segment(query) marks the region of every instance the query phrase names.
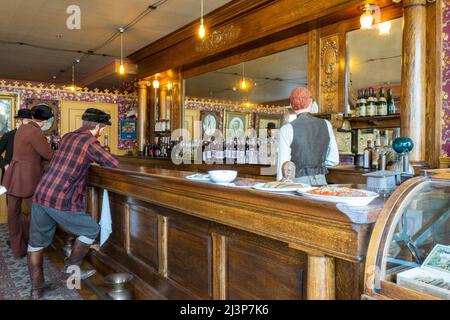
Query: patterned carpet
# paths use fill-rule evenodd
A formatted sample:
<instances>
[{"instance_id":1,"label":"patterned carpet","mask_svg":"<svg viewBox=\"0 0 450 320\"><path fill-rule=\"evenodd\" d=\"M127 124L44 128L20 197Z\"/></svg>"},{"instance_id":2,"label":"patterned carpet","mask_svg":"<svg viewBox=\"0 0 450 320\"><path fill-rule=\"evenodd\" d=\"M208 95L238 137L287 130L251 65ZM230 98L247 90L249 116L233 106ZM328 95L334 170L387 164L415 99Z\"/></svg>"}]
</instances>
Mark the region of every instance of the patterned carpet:
<instances>
[{"instance_id":1,"label":"patterned carpet","mask_svg":"<svg viewBox=\"0 0 450 320\"><path fill-rule=\"evenodd\" d=\"M0 300L27 300L30 292L30 280L28 270L26 257L21 259L15 259L10 249L5 242L8 240L8 230L7 225L1 223L0 228ZM61 287L51 292L42 299L45 300L83 300L76 290L70 290L64 286ZM44 258L44 271L46 282L57 282L59 271L45 256Z\"/></svg>"}]
</instances>

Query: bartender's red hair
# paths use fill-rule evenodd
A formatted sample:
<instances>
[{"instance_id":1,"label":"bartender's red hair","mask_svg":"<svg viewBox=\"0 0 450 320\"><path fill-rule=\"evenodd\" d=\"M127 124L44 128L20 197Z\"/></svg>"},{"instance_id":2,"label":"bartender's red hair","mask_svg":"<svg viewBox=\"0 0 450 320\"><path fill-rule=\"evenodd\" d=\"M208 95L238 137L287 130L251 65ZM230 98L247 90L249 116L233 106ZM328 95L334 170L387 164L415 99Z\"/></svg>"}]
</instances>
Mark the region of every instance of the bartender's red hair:
<instances>
[{"instance_id":1,"label":"bartender's red hair","mask_svg":"<svg viewBox=\"0 0 450 320\"><path fill-rule=\"evenodd\" d=\"M308 108L311 104L313 100L310 92L307 88L303 87L297 87L291 92L290 99L291 106L294 111L302 110Z\"/></svg>"}]
</instances>

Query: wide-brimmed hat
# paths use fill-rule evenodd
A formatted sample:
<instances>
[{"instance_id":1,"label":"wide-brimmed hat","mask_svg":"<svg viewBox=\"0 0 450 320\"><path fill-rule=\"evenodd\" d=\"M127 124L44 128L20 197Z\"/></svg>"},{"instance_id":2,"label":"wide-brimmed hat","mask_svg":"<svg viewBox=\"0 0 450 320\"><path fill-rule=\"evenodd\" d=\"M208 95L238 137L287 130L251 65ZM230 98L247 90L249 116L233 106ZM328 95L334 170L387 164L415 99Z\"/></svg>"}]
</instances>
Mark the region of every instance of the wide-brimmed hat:
<instances>
[{"instance_id":1,"label":"wide-brimmed hat","mask_svg":"<svg viewBox=\"0 0 450 320\"><path fill-rule=\"evenodd\" d=\"M274 122L271 122L267 123L267 129L276 129L276 124Z\"/></svg>"},{"instance_id":2,"label":"wide-brimmed hat","mask_svg":"<svg viewBox=\"0 0 450 320\"><path fill-rule=\"evenodd\" d=\"M32 114L31 110L23 108L24 109L19 109L17 115L13 118L18 119L32 119Z\"/></svg>"},{"instance_id":3,"label":"wide-brimmed hat","mask_svg":"<svg viewBox=\"0 0 450 320\"><path fill-rule=\"evenodd\" d=\"M34 119L44 121L42 120L47 120L53 117L54 116L51 108L45 103L39 103L39 104L35 106L31 109L32 117Z\"/></svg>"},{"instance_id":4,"label":"wide-brimmed hat","mask_svg":"<svg viewBox=\"0 0 450 320\"><path fill-rule=\"evenodd\" d=\"M112 124L110 120L111 116L103 111L95 108L90 108L86 110L82 116L82 120L87 121L89 121L101 124L110 125Z\"/></svg>"}]
</instances>

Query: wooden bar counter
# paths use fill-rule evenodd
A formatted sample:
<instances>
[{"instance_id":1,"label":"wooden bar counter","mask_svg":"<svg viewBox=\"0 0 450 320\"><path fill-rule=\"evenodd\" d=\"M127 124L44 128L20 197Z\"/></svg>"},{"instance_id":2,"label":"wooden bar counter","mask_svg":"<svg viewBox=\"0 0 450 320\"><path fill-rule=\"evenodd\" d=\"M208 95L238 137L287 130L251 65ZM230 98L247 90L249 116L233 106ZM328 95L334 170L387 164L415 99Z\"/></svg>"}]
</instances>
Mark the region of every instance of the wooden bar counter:
<instances>
[{"instance_id":1,"label":"wooden bar counter","mask_svg":"<svg viewBox=\"0 0 450 320\"><path fill-rule=\"evenodd\" d=\"M140 298L155 299L359 299L363 289L363 271L366 252L373 224L383 204L383 200L366 212L366 222L356 221L336 208L335 204L310 200L294 195L283 195L263 192L247 188L221 186L210 183L193 182L185 178L188 172L146 167L122 163L116 170L92 165L89 177L89 211L97 220L101 212L103 190L108 190L112 220L113 231L107 242L97 251L90 255L89 260L103 273L125 271L133 273L146 293Z\"/></svg>"}]
</instances>

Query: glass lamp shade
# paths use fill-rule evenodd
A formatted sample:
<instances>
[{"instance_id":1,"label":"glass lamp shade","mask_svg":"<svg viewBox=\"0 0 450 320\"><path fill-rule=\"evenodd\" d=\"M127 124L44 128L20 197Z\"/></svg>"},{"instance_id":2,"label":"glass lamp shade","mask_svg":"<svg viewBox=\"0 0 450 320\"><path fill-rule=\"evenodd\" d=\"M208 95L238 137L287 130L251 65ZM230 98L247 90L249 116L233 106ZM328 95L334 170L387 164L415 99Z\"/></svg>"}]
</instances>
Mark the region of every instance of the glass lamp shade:
<instances>
[{"instance_id":1,"label":"glass lamp shade","mask_svg":"<svg viewBox=\"0 0 450 320\"><path fill-rule=\"evenodd\" d=\"M365 30L370 29L371 29L373 22L373 17L371 12L370 11L366 11L361 15L360 19L361 29Z\"/></svg>"}]
</instances>

